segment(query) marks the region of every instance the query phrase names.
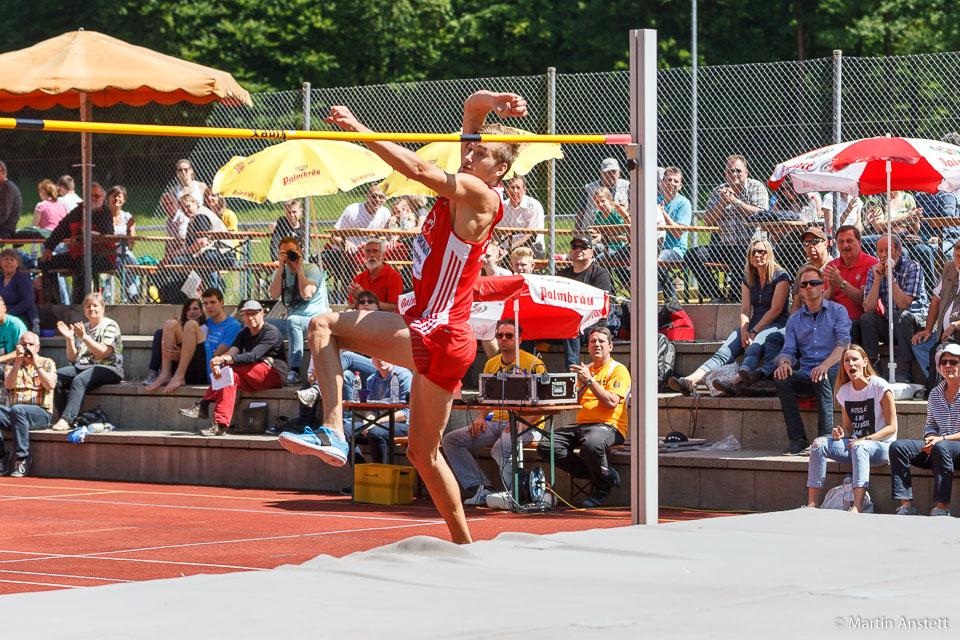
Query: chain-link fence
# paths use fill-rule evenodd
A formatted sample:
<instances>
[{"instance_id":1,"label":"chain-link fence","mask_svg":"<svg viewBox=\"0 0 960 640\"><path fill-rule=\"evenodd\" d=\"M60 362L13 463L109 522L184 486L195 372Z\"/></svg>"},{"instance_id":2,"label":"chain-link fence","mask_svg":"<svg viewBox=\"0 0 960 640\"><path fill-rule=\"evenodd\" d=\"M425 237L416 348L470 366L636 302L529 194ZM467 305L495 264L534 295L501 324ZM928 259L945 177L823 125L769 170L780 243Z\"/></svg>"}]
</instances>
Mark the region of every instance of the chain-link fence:
<instances>
[{"instance_id":1,"label":"chain-link fence","mask_svg":"<svg viewBox=\"0 0 960 640\"><path fill-rule=\"evenodd\" d=\"M749 178L765 183L776 163L835 141L887 134L935 138L960 128L960 55L951 53L885 58L842 58L698 68L696 76L697 111L692 113L694 77L691 69L663 69L658 72L658 165L680 167L684 177L680 194L692 200L693 220L681 222L705 227L666 241L679 254L661 261L661 282L668 297L676 293L688 301L728 297L738 300L747 242L758 234L771 240L778 262L792 272L806 260L797 229L823 220L822 200L756 189L759 208L779 211L757 218L722 221L708 211L713 190L727 181L726 157L735 154L744 156ZM347 104L373 130L427 132L458 131L463 100L478 88L515 91L528 99L531 116L518 125L535 133L548 133L551 121L562 134L629 132L629 74L625 72L459 80L312 90L309 97L311 128L324 129L323 118L332 104ZM138 240L132 252L140 262L161 261L169 250L168 212L161 205L162 195L174 186L176 160L189 157L199 180L210 184L217 170L235 155L247 156L272 143L264 140L197 139L94 135L94 176L102 185L124 184L130 196L124 208L135 215L138 235L158 240ZM601 160L613 156L623 168L625 159L622 148L593 145L565 145L552 182L545 162L528 174L528 193L548 209L547 224L563 232L579 222L617 222L615 210L594 218L595 202L584 197L586 184L599 180ZM253 94L253 108L181 105L94 109L95 120L217 126L302 128L306 101L302 90ZM232 198L226 203L239 217L239 230L251 234L220 262L200 271L201 278L222 283L231 302L247 296L265 296L274 258L269 235L285 213L280 203L256 204ZM35 186L41 179L79 173L79 139L73 134L0 131L0 154L23 195L25 215L21 227L31 222ZM364 199L365 185L347 193L309 198L313 254L320 254L332 226L347 205ZM139 298L174 297L187 273L145 267L136 268L131 289ZM629 265L613 253L622 239L604 229L597 254L607 260L623 294ZM326 265L331 301L342 302L345 285L362 266L358 260ZM570 233L560 233L546 254L562 259L568 248ZM77 119L75 111L57 109L40 113L20 112L17 116ZM924 242L936 232L921 227L917 231Z\"/></svg>"}]
</instances>

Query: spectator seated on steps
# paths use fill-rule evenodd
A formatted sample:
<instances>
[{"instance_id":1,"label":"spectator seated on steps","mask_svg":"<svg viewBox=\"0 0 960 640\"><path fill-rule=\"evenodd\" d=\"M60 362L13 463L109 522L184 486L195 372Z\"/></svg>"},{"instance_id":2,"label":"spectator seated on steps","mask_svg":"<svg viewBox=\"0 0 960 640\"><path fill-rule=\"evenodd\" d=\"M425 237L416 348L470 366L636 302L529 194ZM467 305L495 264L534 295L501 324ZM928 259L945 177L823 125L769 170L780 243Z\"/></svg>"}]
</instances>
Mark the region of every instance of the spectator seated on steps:
<instances>
[{"instance_id":1,"label":"spectator seated on steps","mask_svg":"<svg viewBox=\"0 0 960 640\"><path fill-rule=\"evenodd\" d=\"M256 391L282 387L288 366L282 335L276 327L265 322L263 309L259 302L249 299L241 308L245 326L237 335L229 349L222 355L215 356L210 360L211 372L211 385L204 394L203 402L215 402L214 418L210 427L200 431L200 435L210 437L224 435L231 422L238 391ZM183 416L198 418L200 404L180 411ZM220 376L228 376L225 380Z\"/></svg>"},{"instance_id":2,"label":"spectator seated on steps","mask_svg":"<svg viewBox=\"0 0 960 640\"><path fill-rule=\"evenodd\" d=\"M574 364L569 370L577 375L579 410L574 424L555 429L552 440L541 439L537 449L540 460L549 461L552 449L556 465L575 478L590 478L592 485L592 493L582 505L586 508L599 507L606 501L613 487L621 486L619 474L609 463L607 452L611 446L623 444L626 436L628 416L626 398L629 394L631 380L628 368L612 359L613 339L607 327L595 327L588 333L588 350L592 360L592 365ZM573 452L578 446L581 450L578 455Z\"/></svg>"},{"instance_id":3,"label":"spectator seated on steps","mask_svg":"<svg viewBox=\"0 0 960 640\"><path fill-rule=\"evenodd\" d=\"M226 315L223 308L224 296L219 289L211 287L202 292L200 300L203 312L197 319L187 318L183 323L173 319L166 322L162 331L162 365L157 378L146 387L146 391L155 391L164 386L164 393L172 393L185 384L205 384L209 381L210 367L209 363L214 357L224 355L243 327L237 319ZM206 417L206 406L201 402L193 408L197 411L197 417ZM197 368L196 359L202 357L205 364L202 369ZM177 363L175 370L173 364L175 359Z\"/></svg>"}]
</instances>

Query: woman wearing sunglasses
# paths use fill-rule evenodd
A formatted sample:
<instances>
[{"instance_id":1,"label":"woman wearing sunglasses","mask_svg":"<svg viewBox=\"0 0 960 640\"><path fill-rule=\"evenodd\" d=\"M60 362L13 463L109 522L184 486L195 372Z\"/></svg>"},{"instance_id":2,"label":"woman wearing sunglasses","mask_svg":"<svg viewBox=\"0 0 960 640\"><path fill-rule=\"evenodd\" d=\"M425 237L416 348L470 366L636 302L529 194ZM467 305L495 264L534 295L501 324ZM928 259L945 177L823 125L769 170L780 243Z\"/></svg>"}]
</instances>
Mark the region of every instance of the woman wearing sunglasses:
<instances>
[{"instance_id":1,"label":"woman wearing sunglasses","mask_svg":"<svg viewBox=\"0 0 960 640\"><path fill-rule=\"evenodd\" d=\"M744 278L741 284L741 305L738 329L732 332L714 355L690 375L683 377L671 377L668 381L669 387L687 396L692 392L696 383L703 379L708 372L735 361L738 356L744 354L743 364L733 382L716 381L718 389L732 394L741 383L751 383L773 372L773 361L784 341L770 338L778 334L782 336L788 315L788 303L791 281L790 275L775 262L772 245L765 238L751 242L747 252ZM758 368L762 357L764 365Z\"/></svg>"},{"instance_id":2,"label":"woman wearing sunglasses","mask_svg":"<svg viewBox=\"0 0 960 640\"><path fill-rule=\"evenodd\" d=\"M937 368L943 379L931 392L928 399L927 418L922 440L899 440L891 446L889 456L893 499L902 502L896 511L896 515L913 515L917 513L913 500L911 466L933 470L933 501L935 505L930 513L931 516L950 516L949 505L952 493L953 470L960 462L960 407L958 393L960 389L960 344L948 343L936 355Z\"/></svg>"},{"instance_id":3,"label":"woman wearing sunglasses","mask_svg":"<svg viewBox=\"0 0 960 640\"><path fill-rule=\"evenodd\" d=\"M849 511L861 513L869 481L870 467L889 464L889 448L896 439L898 425L894 398L889 383L876 373L863 349L858 345L851 345L843 351L842 364L836 383L836 399L842 410L842 426L835 426L830 436L817 437L812 444L808 469L808 507L817 508L826 473L827 458L851 465L855 501Z\"/></svg>"}]
</instances>

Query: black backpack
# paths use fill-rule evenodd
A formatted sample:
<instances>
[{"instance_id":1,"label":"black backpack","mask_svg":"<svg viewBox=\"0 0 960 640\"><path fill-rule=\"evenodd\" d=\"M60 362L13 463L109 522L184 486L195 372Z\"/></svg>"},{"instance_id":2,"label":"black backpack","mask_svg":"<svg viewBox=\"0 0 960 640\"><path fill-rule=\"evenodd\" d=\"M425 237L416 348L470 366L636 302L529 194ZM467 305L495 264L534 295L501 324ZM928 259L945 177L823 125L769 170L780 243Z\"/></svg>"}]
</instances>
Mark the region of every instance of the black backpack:
<instances>
[{"instance_id":1,"label":"black backpack","mask_svg":"<svg viewBox=\"0 0 960 640\"><path fill-rule=\"evenodd\" d=\"M658 391L663 392L667 390L667 381L673 374L676 361L676 349L674 343L667 338L664 334L658 332L658 354L657 358L658 370L658 381L659 379Z\"/></svg>"}]
</instances>

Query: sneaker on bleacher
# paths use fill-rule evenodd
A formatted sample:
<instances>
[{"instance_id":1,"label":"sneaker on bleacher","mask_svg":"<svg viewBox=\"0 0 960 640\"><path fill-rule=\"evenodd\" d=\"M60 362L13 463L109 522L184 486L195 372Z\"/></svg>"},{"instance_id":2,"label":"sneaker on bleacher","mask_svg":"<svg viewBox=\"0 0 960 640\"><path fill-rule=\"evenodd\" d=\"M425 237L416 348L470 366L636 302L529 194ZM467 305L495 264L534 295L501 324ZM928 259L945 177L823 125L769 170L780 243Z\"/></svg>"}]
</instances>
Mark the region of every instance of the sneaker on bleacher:
<instances>
[{"instance_id":1,"label":"sneaker on bleacher","mask_svg":"<svg viewBox=\"0 0 960 640\"><path fill-rule=\"evenodd\" d=\"M301 378L298 372L294 370L290 370L288 373L285 384L287 386L297 386L301 384Z\"/></svg>"},{"instance_id":2,"label":"sneaker on bleacher","mask_svg":"<svg viewBox=\"0 0 960 640\"><path fill-rule=\"evenodd\" d=\"M205 407L198 402L188 408L182 409L179 410L180 415L194 419L206 419L209 417L208 408Z\"/></svg>"},{"instance_id":3,"label":"sneaker on bleacher","mask_svg":"<svg viewBox=\"0 0 960 640\"><path fill-rule=\"evenodd\" d=\"M305 389L297 390L297 396L301 404L307 407L313 407L319 398L320 394L319 390L316 386L312 386Z\"/></svg>"}]
</instances>

